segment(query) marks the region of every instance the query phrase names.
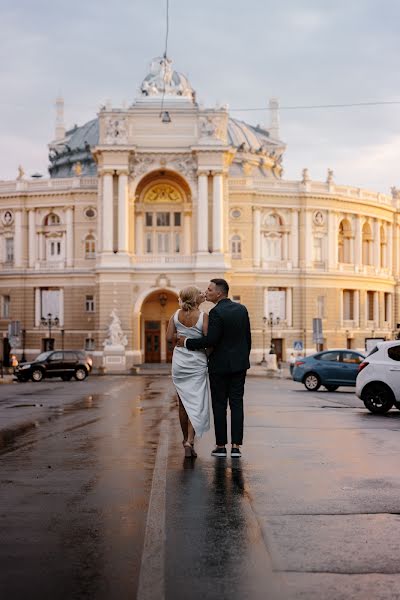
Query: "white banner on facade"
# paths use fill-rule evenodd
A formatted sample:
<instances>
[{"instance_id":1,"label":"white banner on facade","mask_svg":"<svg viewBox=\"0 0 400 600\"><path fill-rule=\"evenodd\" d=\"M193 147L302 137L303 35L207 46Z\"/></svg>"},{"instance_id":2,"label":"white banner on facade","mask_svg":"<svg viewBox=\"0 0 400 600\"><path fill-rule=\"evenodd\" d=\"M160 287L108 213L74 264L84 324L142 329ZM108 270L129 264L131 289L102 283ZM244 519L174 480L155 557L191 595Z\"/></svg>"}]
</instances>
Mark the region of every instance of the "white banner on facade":
<instances>
[{"instance_id":1,"label":"white banner on facade","mask_svg":"<svg viewBox=\"0 0 400 600\"><path fill-rule=\"evenodd\" d=\"M286 320L286 290L267 290L267 299L266 314L265 316L269 317L269 313L273 313L273 319L279 318L281 321Z\"/></svg>"},{"instance_id":2,"label":"white banner on facade","mask_svg":"<svg viewBox=\"0 0 400 600\"><path fill-rule=\"evenodd\" d=\"M41 318L48 318L48 315L51 314L51 318L55 319L56 317L60 319L60 290L41 290Z\"/></svg>"}]
</instances>

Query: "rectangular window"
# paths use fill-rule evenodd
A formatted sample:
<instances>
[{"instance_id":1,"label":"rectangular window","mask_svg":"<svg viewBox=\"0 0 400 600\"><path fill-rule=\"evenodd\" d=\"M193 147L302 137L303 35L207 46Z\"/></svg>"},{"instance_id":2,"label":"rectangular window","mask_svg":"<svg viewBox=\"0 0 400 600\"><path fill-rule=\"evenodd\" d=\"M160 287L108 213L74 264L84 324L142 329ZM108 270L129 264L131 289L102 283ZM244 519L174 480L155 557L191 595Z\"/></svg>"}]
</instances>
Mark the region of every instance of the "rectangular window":
<instances>
[{"instance_id":1,"label":"rectangular window","mask_svg":"<svg viewBox=\"0 0 400 600\"><path fill-rule=\"evenodd\" d=\"M343 319L346 320L353 320L354 318L354 290L343 290Z\"/></svg>"},{"instance_id":2,"label":"rectangular window","mask_svg":"<svg viewBox=\"0 0 400 600\"><path fill-rule=\"evenodd\" d=\"M84 349L87 351L94 351L95 349L95 340L92 338L86 338L85 340L85 344Z\"/></svg>"},{"instance_id":3,"label":"rectangular window","mask_svg":"<svg viewBox=\"0 0 400 600\"><path fill-rule=\"evenodd\" d=\"M41 289L41 303L40 318L47 318L50 313L52 319L56 318L61 319L60 308L60 289Z\"/></svg>"},{"instance_id":4,"label":"rectangular window","mask_svg":"<svg viewBox=\"0 0 400 600\"><path fill-rule=\"evenodd\" d=\"M152 253L153 251L152 237L152 233L147 233L146 236L146 253Z\"/></svg>"},{"instance_id":5,"label":"rectangular window","mask_svg":"<svg viewBox=\"0 0 400 600\"><path fill-rule=\"evenodd\" d=\"M181 213L177 212L175 212L174 215L174 226L180 227L181 225Z\"/></svg>"},{"instance_id":6,"label":"rectangular window","mask_svg":"<svg viewBox=\"0 0 400 600\"><path fill-rule=\"evenodd\" d=\"M391 322L391 294L389 293L385 293L384 296L384 321L387 322Z\"/></svg>"},{"instance_id":7,"label":"rectangular window","mask_svg":"<svg viewBox=\"0 0 400 600\"><path fill-rule=\"evenodd\" d=\"M317 299L317 317L323 319L325 319L326 296L318 296Z\"/></svg>"},{"instance_id":8,"label":"rectangular window","mask_svg":"<svg viewBox=\"0 0 400 600\"><path fill-rule=\"evenodd\" d=\"M180 235L181 234L177 233L175 235L175 247L174 249L175 253L179 253L180 251Z\"/></svg>"},{"instance_id":9,"label":"rectangular window","mask_svg":"<svg viewBox=\"0 0 400 600\"><path fill-rule=\"evenodd\" d=\"M371 291L367 291L367 299L366 297L367 303L367 307L366 305L367 313L367 320L372 321L374 320L374 296L375 292Z\"/></svg>"},{"instance_id":10,"label":"rectangular window","mask_svg":"<svg viewBox=\"0 0 400 600\"><path fill-rule=\"evenodd\" d=\"M153 224L153 214L148 212L146 212L145 217L146 221L146 225L147 227L151 227Z\"/></svg>"},{"instance_id":11,"label":"rectangular window","mask_svg":"<svg viewBox=\"0 0 400 600\"><path fill-rule=\"evenodd\" d=\"M6 238L5 241L5 254L6 262L9 263L13 263L14 261L14 239L12 238Z\"/></svg>"},{"instance_id":12,"label":"rectangular window","mask_svg":"<svg viewBox=\"0 0 400 600\"><path fill-rule=\"evenodd\" d=\"M159 254L168 253L169 251L169 234L167 233L157 233L157 250Z\"/></svg>"},{"instance_id":13,"label":"rectangular window","mask_svg":"<svg viewBox=\"0 0 400 600\"><path fill-rule=\"evenodd\" d=\"M86 312L95 312L95 307L94 296L92 295L86 295L85 302L85 308Z\"/></svg>"},{"instance_id":14,"label":"rectangular window","mask_svg":"<svg viewBox=\"0 0 400 600\"><path fill-rule=\"evenodd\" d=\"M319 237L314 237L313 246L314 244L314 261L317 262L322 262L322 245L323 239Z\"/></svg>"},{"instance_id":15,"label":"rectangular window","mask_svg":"<svg viewBox=\"0 0 400 600\"><path fill-rule=\"evenodd\" d=\"M10 296L8 295L3 295L2 298L2 318L5 319L9 319L10 317Z\"/></svg>"},{"instance_id":16,"label":"rectangular window","mask_svg":"<svg viewBox=\"0 0 400 600\"><path fill-rule=\"evenodd\" d=\"M156 220L157 226L161 226L164 227L170 226L170 213L168 212L157 212L156 215Z\"/></svg>"}]
</instances>

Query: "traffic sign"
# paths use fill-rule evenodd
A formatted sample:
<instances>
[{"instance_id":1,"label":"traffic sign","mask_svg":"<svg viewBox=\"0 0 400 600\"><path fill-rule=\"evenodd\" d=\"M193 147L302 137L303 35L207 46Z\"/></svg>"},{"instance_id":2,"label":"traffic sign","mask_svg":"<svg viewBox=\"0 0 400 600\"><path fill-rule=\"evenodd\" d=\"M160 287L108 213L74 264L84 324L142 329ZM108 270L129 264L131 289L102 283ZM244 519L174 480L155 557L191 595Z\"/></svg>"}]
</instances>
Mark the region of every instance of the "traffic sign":
<instances>
[{"instance_id":1,"label":"traffic sign","mask_svg":"<svg viewBox=\"0 0 400 600\"><path fill-rule=\"evenodd\" d=\"M294 341L293 348L296 351L303 351L303 342L300 340L296 340L298 341Z\"/></svg>"}]
</instances>

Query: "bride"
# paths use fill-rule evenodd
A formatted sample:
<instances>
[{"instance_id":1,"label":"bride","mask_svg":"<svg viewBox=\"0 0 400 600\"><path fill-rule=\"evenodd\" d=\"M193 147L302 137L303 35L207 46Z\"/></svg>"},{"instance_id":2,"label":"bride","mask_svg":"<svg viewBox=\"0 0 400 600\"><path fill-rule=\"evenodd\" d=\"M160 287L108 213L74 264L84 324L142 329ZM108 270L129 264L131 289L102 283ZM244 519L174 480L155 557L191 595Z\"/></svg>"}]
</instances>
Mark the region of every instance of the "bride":
<instances>
[{"instance_id":1,"label":"bride","mask_svg":"<svg viewBox=\"0 0 400 600\"><path fill-rule=\"evenodd\" d=\"M194 435L200 436L210 428L208 377L207 378L207 356L204 350L192 352L183 347L174 347L172 363L172 377L179 399L179 417L183 435L183 444L185 452L185 457L196 457L197 455L194 449ZM199 306L204 300L204 294L196 286L188 286L180 291L179 296L180 307L170 319L167 331L167 342L173 342L176 334L192 338L199 338L208 333L208 315L199 310Z\"/></svg>"}]
</instances>

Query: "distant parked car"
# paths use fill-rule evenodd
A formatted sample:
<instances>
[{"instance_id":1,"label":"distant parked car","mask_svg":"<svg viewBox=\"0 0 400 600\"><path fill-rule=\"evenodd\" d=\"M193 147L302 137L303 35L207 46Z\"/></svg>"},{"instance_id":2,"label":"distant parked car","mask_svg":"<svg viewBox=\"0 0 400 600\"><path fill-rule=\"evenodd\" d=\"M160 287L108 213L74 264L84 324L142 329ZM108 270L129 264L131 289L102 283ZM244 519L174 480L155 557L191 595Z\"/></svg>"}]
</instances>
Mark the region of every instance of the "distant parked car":
<instances>
[{"instance_id":1,"label":"distant parked car","mask_svg":"<svg viewBox=\"0 0 400 600\"><path fill-rule=\"evenodd\" d=\"M308 391L317 391L322 384L329 391L334 391L340 386L355 386L358 372L358 368L365 358L364 354L353 350L339 349L322 351L307 357L296 360L293 372L293 380L303 383Z\"/></svg>"},{"instance_id":2,"label":"distant parked car","mask_svg":"<svg viewBox=\"0 0 400 600\"><path fill-rule=\"evenodd\" d=\"M375 348L373 348L369 354L360 365L356 383L356 395L363 401L366 408L371 412L375 414L386 414L394 405L400 410L400 340L394 341L378 342Z\"/></svg>"},{"instance_id":3,"label":"distant parked car","mask_svg":"<svg viewBox=\"0 0 400 600\"><path fill-rule=\"evenodd\" d=\"M77 381L82 381L88 376L92 369L92 359L87 356L85 352L72 350L60 351L45 351L31 362L21 363L14 369L14 373L19 381L26 381L30 379L35 382L38 382L45 378L60 377L65 381L69 381L73 376Z\"/></svg>"}]
</instances>

